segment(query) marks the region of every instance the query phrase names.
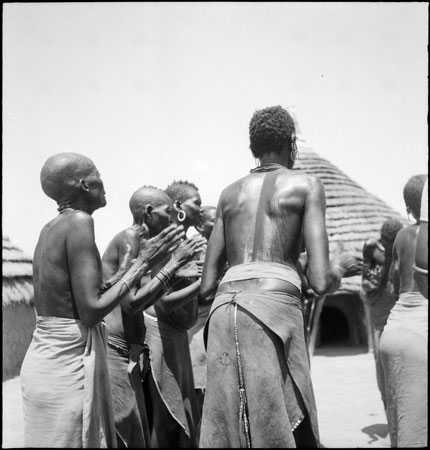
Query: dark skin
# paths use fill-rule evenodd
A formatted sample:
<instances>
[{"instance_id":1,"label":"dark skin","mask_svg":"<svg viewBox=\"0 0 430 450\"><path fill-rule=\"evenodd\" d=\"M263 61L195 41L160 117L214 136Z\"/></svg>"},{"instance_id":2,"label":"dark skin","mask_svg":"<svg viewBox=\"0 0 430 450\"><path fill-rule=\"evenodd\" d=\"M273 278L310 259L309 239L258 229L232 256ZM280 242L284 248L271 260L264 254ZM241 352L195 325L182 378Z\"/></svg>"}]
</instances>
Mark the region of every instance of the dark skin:
<instances>
[{"instance_id":1,"label":"dark skin","mask_svg":"<svg viewBox=\"0 0 430 450\"><path fill-rule=\"evenodd\" d=\"M33 280L36 310L38 315L78 319L88 327L94 326L116 307L128 292L127 286L121 281L102 293L102 267L99 253L95 243L93 218L91 216L94 211L106 205L104 186L99 174L92 162L83 157L76 165L78 167L74 172L67 174L64 185L59 185L53 193L62 199L62 189L70 191L69 184L76 183L72 194L73 208L67 208L58 216L52 220L42 229L35 251L33 261ZM141 248L132 263L128 252L121 266L122 276L130 286L136 284L143 274L174 249L183 235L183 231L175 227L171 227ZM78 155L69 157L78 159Z\"/></svg>"},{"instance_id":2,"label":"dark skin","mask_svg":"<svg viewBox=\"0 0 430 450\"><path fill-rule=\"evenodd\" d=\"M339 267L333 268L329 260L328 240L325 222L325 191L322 183L317 177L291 172L293 163L290 157L290 144L286 143L280 153L267 152L260 158L261 164L276 163L286 168L270 172L249 174L229 186L223 191L218 204L216 220L207 251L201 286L201 295L204 300L212 300L217 286L218 273L227 261L230 267L239 264L257 261L269 261L287 265L295 269L304 245L307 252L308 260L306 276L312 289L320 295L332 292L338 287L342 276L351 276L361 272L361 263L351 255L343 254L336 256L333 263ZM219 287L219 291L227 291L253 289L285 292L300 297L298 289L286 281L269 278L262 278L224 283Z\"/></svg>"},{"instance_id":3,"label":"dark skin","mask_svg":"<svg viewBox=\"0 0 430 450\"><path fill-rule=\"evenodd\" d=\"M117 234L109 244L102 258L104 278L108 279L116 276L121 263L130 247L131 258L138 254L142 241L142 236L148 232L151 239L167 227L172 226L171 214L172 210L172 202L166 194L164 199L154 199L154 205L147 205L138 222L134 222L133 226ZM163 285L158 278L152 278L148 275L142 278L140 286L132 289L121 301L121 306L114 309L105 319L110 334L120 336L129 343L138 343L143 344L144 334L144 321L141 312L155 303L163 294ZM193 256L202 244L199 240L191 239L186 239L179 246L166 263L162 260L157 266L165 267L168 271L175 272L185 265ZM158 271L154 266L155 273Z\"/></svg>"},{"instance_id":4,"label":"dark skin","mask_svg":"<svg viewBox=\"0 0 430 450\"><path fill-rule=\"evenodd\" d=\"M363 273L362 286L364 291L369 295L377 295L384 286L381 286L381 279L375 271L377 270L378 266L381 267L386 264L391 264L391 257L387 262L384 248L381 248L381 243L372 238L366 241L363 247Z\"/></svg>"},{"instance_id":5,"label":"dark skin","mask_svg":"<svg viewBox=\"0 0 430 450\"><path fill-rule=\"evenodd\" d=\"M202 265L193 261L191 265L182 269L183 273L175 274L189 279L177 284L175 289L169 294L163 295L159 300L156 305L148 308L147 312L152 315L160 318L167 317L170 313L175 312L181 321L192 323L197 317L197 305L196 296L200 287L200 277L202 269ZM201 222L201 199L198 191L192 190L189 197L184 202L174 201L173 204L174 211L172 215L172 220L177 224L181 223L184 226L185 234L190 226L198 226ZM179 222L177 218L177 213L182 209L186 214L186 218L184 222ZM197 240L200 244L196 254L207 241L202 238L197 236L192 238Z\"/></svg>"},{"instance_id":6,"label":"dark skin","mask_svg":"<svg viewBox=\"0 0 430 450\"><path fill-rule=\"evenodd\" d=\"M415 262L415 252L417 240L417 236L419 228L419 224L413 224L399 231L394 242L393 253L393 264L394 268L393 275L394 293L397 298L401 293L410 292L416 292L420 290L415 280L413 267L412 267Z\"/></svg>"}]
</instances>

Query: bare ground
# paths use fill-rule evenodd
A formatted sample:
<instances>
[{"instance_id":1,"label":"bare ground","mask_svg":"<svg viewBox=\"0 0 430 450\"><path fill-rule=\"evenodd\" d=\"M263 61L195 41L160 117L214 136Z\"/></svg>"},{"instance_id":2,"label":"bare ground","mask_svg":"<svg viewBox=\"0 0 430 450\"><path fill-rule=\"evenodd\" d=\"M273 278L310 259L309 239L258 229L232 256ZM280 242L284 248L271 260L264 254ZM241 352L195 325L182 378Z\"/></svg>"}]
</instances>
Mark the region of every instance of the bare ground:
<instances>
[{"instance_id":1,"label":"bare ground","mask_svg":"<svg viewBox=\"0 0 430 450\"><path fill-rule=\"evenodd\" d=\"M376 382L375 364L372 353L365 353L363 348L356 347L331 347L318 350L311 360L311 368L318 414L321 442L325 448L351 448L390 447L386 417L383 408ZM22 403L19 376L3 382L3 409L2 448L18 448L23 447L23 428Z\"/></svg>"}]
</instances>

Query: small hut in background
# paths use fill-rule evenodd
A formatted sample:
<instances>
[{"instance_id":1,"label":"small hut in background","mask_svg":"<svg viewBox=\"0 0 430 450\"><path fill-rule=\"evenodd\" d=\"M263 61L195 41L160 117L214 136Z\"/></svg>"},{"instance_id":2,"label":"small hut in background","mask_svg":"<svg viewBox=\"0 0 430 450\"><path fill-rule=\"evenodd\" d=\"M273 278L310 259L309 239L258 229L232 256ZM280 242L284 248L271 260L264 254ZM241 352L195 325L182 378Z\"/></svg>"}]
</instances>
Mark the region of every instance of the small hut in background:
<instances>
[{"instance_id":1,"label":"small hut in background","mask_svg":"<svg viewBox=\"0 0 430 450\"><path fill-rule=\"evenodd\" d=\"M406 224L405 219L381 200L367 191L352 180L334 165L314 152L302 137L298 129L297 143L299 156L294 168L319 177L324 184L326 195L326 222L329 240L330 254L345 251L351 252L361 258L364 241L370 237L379 238L381 226L386 219L395 218ZM316 302L310 339L310 354L314 353L315 348L326 345L340 343L349 345L366 346L369 351L373 349L372 336L367 308L362 299L361 276L343 279L339 289L333 294L325 297Z\"/></svg>"},{"instance_id":2,"label":"small hut in background","mask_svg":"<svg viewBox=\"0 0 430 450\"><path fill-rule=\"evenodd\" d=\"M3 344L3 381L19 375L23 359L30 343L35 326L35 314L33 298L34 298L32 279L32 260L13 244L8 237L3 236L3 250L2 257L3 261L2 265L3 269L2 306Z\"/></svg>"}]
</instances>

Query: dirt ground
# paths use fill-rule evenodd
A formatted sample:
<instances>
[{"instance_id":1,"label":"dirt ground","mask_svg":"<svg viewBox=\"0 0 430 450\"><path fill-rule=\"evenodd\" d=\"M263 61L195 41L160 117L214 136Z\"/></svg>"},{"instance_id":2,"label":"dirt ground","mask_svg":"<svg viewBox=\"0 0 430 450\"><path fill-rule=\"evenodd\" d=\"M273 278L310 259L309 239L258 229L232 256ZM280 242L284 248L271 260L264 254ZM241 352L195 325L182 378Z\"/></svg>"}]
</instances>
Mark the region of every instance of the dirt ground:
<instances>
[{"instance_id":1,"label":"dirt ground","mask_svg":"<svg viewBox=\"0 0 430 450\"><path fill-rule=\"evenodd\" d=\"M390 447L387 423L376 381L375 365L372 353L365 353L364 349L357 347L331 347L318 350L311 360L311 369L317 406L321 441L322 445L327 448L351 448ZM23 447L23 428L22 405L19 376L3 382L2 448L16 448Z\"/></svg>"}]
</instances>

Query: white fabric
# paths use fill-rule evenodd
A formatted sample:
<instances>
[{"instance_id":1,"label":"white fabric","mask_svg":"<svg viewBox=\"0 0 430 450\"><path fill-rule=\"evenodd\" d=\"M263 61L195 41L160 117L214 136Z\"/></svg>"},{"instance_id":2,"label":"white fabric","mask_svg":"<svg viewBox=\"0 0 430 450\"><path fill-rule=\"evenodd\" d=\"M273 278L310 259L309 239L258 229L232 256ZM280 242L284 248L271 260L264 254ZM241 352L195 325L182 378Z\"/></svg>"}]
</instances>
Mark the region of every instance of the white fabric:
<instances>
[{"instance_id":1,"label":"white fabric","mask_svg":"<svg viewBox=\"0 0 430 450\"><path fill-rule=\"evenodd\" d=\"M103 443L111 448L116 446L113 411L109 381L106 346L106 331L104 322L90 328L83 325L80 320L56 317L44 317L38 316L36 322L36 328L21 369L21 382L24 411L24 438L26 447L99 448Z\"/></svg>"}]
</instances>

